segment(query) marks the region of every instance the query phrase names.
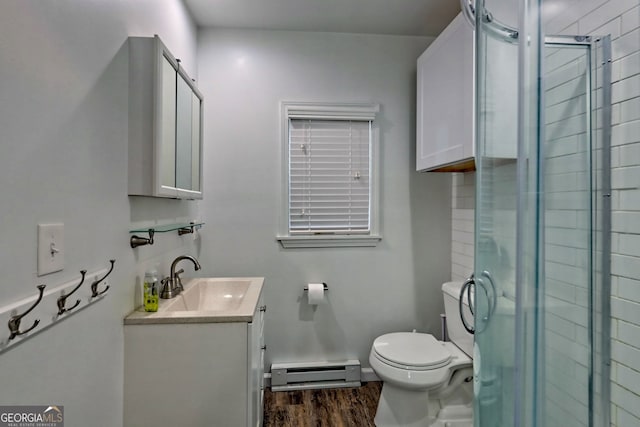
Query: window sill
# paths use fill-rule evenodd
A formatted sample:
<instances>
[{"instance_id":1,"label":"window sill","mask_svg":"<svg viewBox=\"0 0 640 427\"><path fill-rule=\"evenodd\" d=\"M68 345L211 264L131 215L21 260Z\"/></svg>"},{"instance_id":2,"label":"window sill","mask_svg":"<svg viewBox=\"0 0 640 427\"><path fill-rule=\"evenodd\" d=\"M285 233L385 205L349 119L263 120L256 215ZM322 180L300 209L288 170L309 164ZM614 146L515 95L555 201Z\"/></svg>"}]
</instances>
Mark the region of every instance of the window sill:
<instances>
[{"instance_id":1,"label":"window sill","mask_svg":"<svg viewBox=\"0 0 640 427\"><path fill-rule=\"evenodd\" d=\"M285 249L306 248L319 248L342 247L376 247L383 237L377 235L349 235L345 236L335 235L331 235L325 236L321 235L313 236L277 236L277 239Z\"/></svg>"}]
</instances>

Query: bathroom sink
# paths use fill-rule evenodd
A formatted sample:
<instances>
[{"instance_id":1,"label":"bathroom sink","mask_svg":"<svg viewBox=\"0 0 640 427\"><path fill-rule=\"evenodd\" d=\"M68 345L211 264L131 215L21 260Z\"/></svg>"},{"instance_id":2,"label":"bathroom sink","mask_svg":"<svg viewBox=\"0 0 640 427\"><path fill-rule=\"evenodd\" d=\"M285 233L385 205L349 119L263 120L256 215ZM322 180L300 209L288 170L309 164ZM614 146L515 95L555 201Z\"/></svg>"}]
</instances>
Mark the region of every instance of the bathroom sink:
<instances>
[{"instance_id":1,"label":"bathroom sink","mask_svg":"<svg viewBox=\"0 0 640 427\"><path fill-rule=\"evenodd\" d=\"M251 281L247 279L242 280L238 279L194 279L190 286L185 286L185 290L176 297L170 300L165 309L167 311L227 311L237 309L243 301L249 288Z\"/></svg>"},{"instance_id":2,"label":"bathroom sink","mask_svg":"<svg viewBox=\"0 0 640 427\"><path fill-rule=\"evenodd\" d=\"M160 299L157 312L145 312L142 307L129 314L124 320L124 324L183 323L247 322L252 321L261 294L264 278L260 277L241 277L237 278L196 278L184 281L184 290L172 299Z\"/></svg>"}]
</instances>

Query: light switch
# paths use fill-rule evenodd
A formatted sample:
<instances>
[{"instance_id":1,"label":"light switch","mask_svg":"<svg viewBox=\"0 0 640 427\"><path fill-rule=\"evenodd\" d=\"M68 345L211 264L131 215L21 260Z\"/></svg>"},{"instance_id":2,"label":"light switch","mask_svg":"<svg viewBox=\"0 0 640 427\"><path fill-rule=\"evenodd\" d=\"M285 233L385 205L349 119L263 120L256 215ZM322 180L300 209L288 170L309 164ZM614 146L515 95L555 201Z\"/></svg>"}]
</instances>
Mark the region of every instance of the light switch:
<instances>
[{"instance_id":1,"label":"light switch","mask_svg":"<svg viewBox=\"0 0 640 427\"><path fill-rule=\"evenodd\" d=\"M40 276L63 270L64 266L64 224L60 223L54 224L38 224L38 258L37 262L38 272L38 276Z\"/></svg>"}]
</instances>

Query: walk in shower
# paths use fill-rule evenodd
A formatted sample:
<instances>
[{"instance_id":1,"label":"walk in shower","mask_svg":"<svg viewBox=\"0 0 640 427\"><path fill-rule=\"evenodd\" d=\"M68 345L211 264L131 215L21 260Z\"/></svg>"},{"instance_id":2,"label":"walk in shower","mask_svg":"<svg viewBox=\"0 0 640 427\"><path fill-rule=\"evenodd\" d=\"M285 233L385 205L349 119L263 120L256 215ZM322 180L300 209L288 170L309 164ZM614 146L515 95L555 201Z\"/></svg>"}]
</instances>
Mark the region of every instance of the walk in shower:
<instances>
[{"instance_id":1,"label":"walk in shower","mask_svg":"<svg viewBox=\"0 0 640 427\"><path fill-rule=\"evenodd\" d=\"M476 184L475 301L475 398L474 422L476 427L535 426L589 427L609 425L609 368L610 150L610 41L608 37L556 36L545 34L543 0L520 1L462 0L463 10L476 30Z\"/></svg>"}]
</instances>

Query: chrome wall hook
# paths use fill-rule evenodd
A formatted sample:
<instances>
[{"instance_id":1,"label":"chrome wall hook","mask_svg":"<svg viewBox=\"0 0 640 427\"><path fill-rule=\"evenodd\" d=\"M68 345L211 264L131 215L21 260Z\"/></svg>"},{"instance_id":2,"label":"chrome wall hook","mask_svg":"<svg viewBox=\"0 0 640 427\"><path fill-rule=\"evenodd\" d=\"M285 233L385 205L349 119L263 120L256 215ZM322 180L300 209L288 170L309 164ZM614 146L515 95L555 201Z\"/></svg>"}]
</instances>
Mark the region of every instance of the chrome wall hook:
<instances>
[{"instance_id":1,"label":"chrome wall hook","mask_svg":"<svg viewBox=\"0 0 640 427\"><path fill-rule=\"evenodd\" d=\"M81 270L80 272L82 276L80 282L72 291L65 295L63 290L63 294L57 299L58 315L61 315L74 309L80 304L81 300L77 299L75 304L69 308L65 308L67 298L77 291L84 282L87 270Z\"/></svg>"},{"instance_id":2,"label":"chrome wall hook","mask_svg":"<svg viewBox=\"0 0 640 427\"><path fill-rule=\"evenodd\" d=\"M91 285L91 290L92 294L91 297L94 298L107 292L110 287L108 284L105 289L100 292L98 292L97 288L99 283L103 281L110 275L114 268L115 259L111 259L113 260L110 260L111 265L109 271L101 278L94 281Z\"/></svg>"},{"instance_id":3,"label":"chrome wall hook","mask_svg":"<svg viewBox=\"0 0 640 427\"><path fill-rule=\"evenodd\" d=\"M8 322L8 326L11 333L9 341L13 339L17 336L25 334L37 327L41 320L36 319L31 327L24 331L20 331L20 323L23 317L24 317L28 314L39 304L43 297L43 293L46 285L38 285L37 288L39 290L39 294L38 298L34 304L27 310L21 314L12 316Z\"/></svg>"},{"instance_id":4,"label":"chrome wall hook","mask_svg":"<svg viewBox=\"0 0 640 427\"><path fill-rule=\"evenodd\" d=\"M135 248L139 246L149 245L153 245L154 241L154 236L155 230L153 229L149 229L148 232L149 238L142 237L135 235L131 236L130 239L130 244L131 248Z\"/></svg>"}]
</instances>

